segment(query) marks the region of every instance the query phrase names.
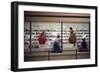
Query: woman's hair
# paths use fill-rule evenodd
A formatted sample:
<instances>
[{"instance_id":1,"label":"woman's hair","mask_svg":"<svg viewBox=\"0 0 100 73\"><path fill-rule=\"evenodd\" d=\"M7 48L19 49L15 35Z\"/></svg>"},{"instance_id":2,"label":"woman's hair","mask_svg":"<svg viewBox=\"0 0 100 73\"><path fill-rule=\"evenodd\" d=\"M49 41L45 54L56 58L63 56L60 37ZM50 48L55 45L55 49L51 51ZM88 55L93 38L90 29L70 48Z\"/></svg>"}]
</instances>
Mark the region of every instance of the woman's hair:
<instances>
[{"instance_id":1,"label":"woman's hair","mask_svg":"<svg viewBox=\"0 0 100 73\"><path fill-rule=\"evenodd\" d=\"M69 28L71 33L73 33L74 32L72 27Z\"/></svg>"},{"instance_id":2,"label":"woman's hair","mask_svg":"<svg viewBox=\"0 0 100 73\"><path fill-rule=\"evenodd\" d=\"M57 35L57 38L60 38L60 35Z\"/></svg>"},{"instance_id":3,"label":"woman's hair","mask_svg":"<svg viewBox=\"0 0 100 73\"><path fill-rule=\"evenodd\" d=\"M85 41L85 38L81 39L84 41Z\"/></svg>"},{"instance_id":4,"label":"woman's hair","mask_svg":"<svg viewBox=\"0 0 100 73\"><path fill-rule=\"evenodd\" d=\"M73 30L71 26L70 29L71 30Z\"/></svg>"}]
</instances>

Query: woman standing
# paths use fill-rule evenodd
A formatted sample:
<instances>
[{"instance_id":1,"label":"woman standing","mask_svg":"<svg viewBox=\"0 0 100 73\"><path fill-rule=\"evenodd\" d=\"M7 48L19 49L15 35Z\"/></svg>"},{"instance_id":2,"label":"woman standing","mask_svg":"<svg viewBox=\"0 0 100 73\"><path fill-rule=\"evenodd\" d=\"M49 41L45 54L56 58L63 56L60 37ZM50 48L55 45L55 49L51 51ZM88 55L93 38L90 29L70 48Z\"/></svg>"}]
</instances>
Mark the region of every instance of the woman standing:
<instances>
[{"instance_id":1,"label":"woman standing","mask_svg":"<svg viewBox=\"0 0 100 73\"><path fill-rule=\"evenodd\" d=\"M74 31L72 27L68 28L70 29L70 33L69 42L70 43L74 44L72 45L75 46L77 38L76 40L76 33L75 35Z\"/></svg>"},{"instance_id":2,"label":"woman standing","mask_svg":"<svg viewBox=\"0 0 100 73\"><path fill-rule=\"evenodd\" d=\"M41 33L40 34L38 38L40 48L45 48L45 46L47 39L44 31Z\"/></svg>"}]
</instances>

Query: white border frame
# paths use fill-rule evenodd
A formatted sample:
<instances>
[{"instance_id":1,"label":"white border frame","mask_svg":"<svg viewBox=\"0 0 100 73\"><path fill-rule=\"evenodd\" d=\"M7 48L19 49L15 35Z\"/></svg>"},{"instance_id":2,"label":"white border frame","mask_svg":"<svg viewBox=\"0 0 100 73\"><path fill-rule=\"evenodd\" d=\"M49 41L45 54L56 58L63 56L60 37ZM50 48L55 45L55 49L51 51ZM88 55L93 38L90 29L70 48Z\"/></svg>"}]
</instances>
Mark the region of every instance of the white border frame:
<instances>
[{"instance_id":1,"label":"white border frame","mask_svg":"<svg viewBox=\"0 0 100 73\"><path fill-rule=\"evenodd\" d=\"M33 6L23 5L19 5L18 8L18 36L19 34L18 39L19 37L18 42L18 46L19 44L18 49L18 68L34 68L39 67L37 68L41 67L45 67L60 66L69 66L78 65L82 65L86 64L84 65L88 64L86 65L91 64L95 64L95 44L96 46L95 41L95 33L96 35L95 30L95 10L91 9L74 8L69 8L65 7L67 8L57 7L53 7L43 6L39 6L31 5ZM91 34L90 39L91 37L90 41L91 39L90 45L91 49L90 51L91 55L90 59L75 60L71 60L55 61L51 61L35 62L24 62L24 35L23 37L24 33L24 11L37 11L52 12L64 12L73 13L71 12L76 13L90 13L90 18L91 16L90 20L91 24L90 22L91 27L89 28L91 28L90 33Z\"/></svg>"}]
</instances>

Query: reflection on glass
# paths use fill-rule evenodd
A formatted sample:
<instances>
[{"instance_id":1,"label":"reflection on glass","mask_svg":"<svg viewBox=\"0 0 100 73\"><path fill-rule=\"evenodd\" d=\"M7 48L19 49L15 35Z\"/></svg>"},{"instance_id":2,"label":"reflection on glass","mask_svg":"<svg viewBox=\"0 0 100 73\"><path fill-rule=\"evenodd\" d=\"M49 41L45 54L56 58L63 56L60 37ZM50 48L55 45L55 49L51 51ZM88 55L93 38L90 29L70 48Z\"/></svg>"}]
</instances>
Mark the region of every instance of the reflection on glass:
<instances>
[{"instance_id":1,"label":"reflection on glass","mask_svg":"<svg viewBox=\"0 0 100 73\"><path fill-rule=\"evenodd\" d=\"M33 45L32 49L35 51L45 51L52 50L54 40L55 40L57 35L59 34L61 37L61 24L59 23L55 23L41 22L32 22L32 35L31 33L32 37L32 47Z\"/></svg>"},{"instance_id":2,"label":"reflection on glass","mask_svg":"<svg viewBox=\"0 0 100 73\"><path fill-rule=\"evenodd\" d=\"M73 16L70 17L70 15L73 15L73 14L77 16L78 14L76 13L65 13L63 14L69 17L62 16L61 13L57 13L58 16L52 15L54 13L50 12L37 12L25 11L24 30L24 60L25 62L30 61L41 61L58 60L81 59L89 59L90 57L90 28L89 24L90 25L89 21L90 19L89 17L83 18L84 16L80 13L79 15L83 17L81 18L77 18ZM89 14L83 14L85 15L89 16ZM48 15L49 13L50 17ZM74 19L76 20L73 20Z\"/></svg>"}]
</instances>

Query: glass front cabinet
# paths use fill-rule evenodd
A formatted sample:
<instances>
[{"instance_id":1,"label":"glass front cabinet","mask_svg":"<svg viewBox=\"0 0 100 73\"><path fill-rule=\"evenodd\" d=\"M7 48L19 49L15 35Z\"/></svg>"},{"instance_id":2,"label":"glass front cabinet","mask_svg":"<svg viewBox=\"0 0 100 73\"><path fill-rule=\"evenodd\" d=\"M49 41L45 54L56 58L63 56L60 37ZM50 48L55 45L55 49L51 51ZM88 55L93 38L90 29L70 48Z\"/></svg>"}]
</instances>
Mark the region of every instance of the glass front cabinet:
<instances>
[{"instance_id":1,"label":"glass front cabinet","mask_svg":"<svg viewBox=\"0 0 100 73\"><path fill-rule=\"evenodd\" d=\"M90 39L90 16L89 14L81 13L64 13L48 12L30 11L24 11L24 60L25 62L30 61L42 61L55 60L59 60L82 59L89 59L90 57L90 43L89 45Z\"/></svg>"}]
</instances>

